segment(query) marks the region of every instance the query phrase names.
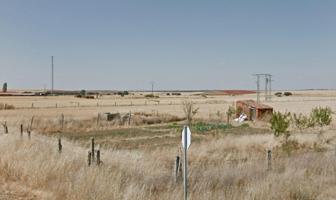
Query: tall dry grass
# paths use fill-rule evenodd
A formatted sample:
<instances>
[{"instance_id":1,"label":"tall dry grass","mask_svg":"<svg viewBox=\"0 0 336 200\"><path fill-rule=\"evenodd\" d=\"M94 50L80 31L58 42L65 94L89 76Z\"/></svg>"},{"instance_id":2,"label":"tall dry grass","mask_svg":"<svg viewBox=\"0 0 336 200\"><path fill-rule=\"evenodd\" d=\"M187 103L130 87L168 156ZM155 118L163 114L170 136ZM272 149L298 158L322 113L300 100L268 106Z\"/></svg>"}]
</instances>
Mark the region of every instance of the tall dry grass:
<instances>
[{"instance_id":1,"label":"tall dry grass","mask_svg":"<svg viewBox=\"0 0 336 200\"><path fill-rule=\"evenodd\" d=\"M97 199L147 199L181 199L183 195L182 183L175 183L172 173L175 156L180 153L178 149L159 149L151 151L143 150L116 150L102 149L102 156L103 165L99 167L95 166L88 167L86 162L87 150L74 143L67 141L63 141L63 151L60 155L57 150L57 139L34 134L30 140L11 134L0 136L0 176L6 181L16 182L34 190L44 191L42 199L70 199L74 200ZM251 136L230 136L190 147L189 156L190 199L258 199L262 200L277 199L336 199L335 187L336 157L333 151L294 154L290 157L279 154L273 162L273 171L267 171L265 150L269 148L275 148L281 144L270 135L255 135ZM295 138L306 146L312 145L315 141L314 135L307 139L305 135L300 135ZM333 138L335 133L329 133L328 137Z\"/></svg>"}]
</instances>

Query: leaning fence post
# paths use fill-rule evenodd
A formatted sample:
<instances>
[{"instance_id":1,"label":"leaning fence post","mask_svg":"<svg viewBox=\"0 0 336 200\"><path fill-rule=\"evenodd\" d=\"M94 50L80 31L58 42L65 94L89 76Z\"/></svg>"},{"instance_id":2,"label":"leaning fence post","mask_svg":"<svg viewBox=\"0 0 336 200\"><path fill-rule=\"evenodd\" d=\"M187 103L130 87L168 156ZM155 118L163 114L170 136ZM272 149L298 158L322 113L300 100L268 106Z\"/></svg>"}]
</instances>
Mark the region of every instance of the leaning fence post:
<instances>
[{"instance_id":1,"label":"leaning fence post","mask_svg":"<svg viewBox=\"0 0 336 200\"><path fill-rule=\"evenodd\" d=\"M93 162L95 158L95 149L94 148L95 146L94 141L95 143L93 136L91 139L91 149L92 155L91 153L92 159Z\"/></svg>"},{"instance_id":2,"label":"leaning fence post","mask_svg":"<svg viewBox=\"0 0 336 200\"><path fill-rule=\"evenodd\" d=\"M180 161L180 157L178 156L176 157L175 166L175 182L177 182L180 174L180 168L181 170L180 166L181 162Z\"/></svg>"},{"instance_id":3,"label":"leaning fence post","mask_svg":"<svg viewBox=\"0 0 336 200\"><path fill-rule=\"evenodd\" d=\"M23 124L21 124L20 127L20 135L22 138L23 134Z\"/></svg>"},{"instance_id":4,"label":"leaning fence post","mask_svg":"<svg viewBox=\"0 0 336 200\"><path fill-rule=\"evenodd\" d=\"M96 164L99 166L101 162L100 159L100 147L98 147L97 153L97 157Z\"/></svg>"},{"instance_id":5,"label":"leaning fence post","mask_svg":"<svg viewBox=\"0 0 336 200\"><path fill-rule=\"evenodd\" d=\"M20 135L22 138L23 134L23 124L21 124L20 127Z\"/></svg>"},{"instance_id":6,"label":"leaning fence post","mask_svg":"<svg viewBox=\"0 0 336 200\"><path fill-rule=\"evenodd\" d=\"M91 157L91 153L92 152L88 151L88 166L92 165L91 164L91 159L92 155Z\"/></svg>"},{"instance_id":7,"label":"leaning fence post","mask_svg":"<svg viewBox=\"0 0 336 200\"><path fill-rule=\"evenodd\" d=\"M62 146L61 137L59 137L58 140L58 150L60 154L62 151Z\"/></svg>"},{"instance_id":8,"label":"leaning fence post","mask_svg":"<svg viewBox=\"0 0 336 200\"><path fill-rule=\"evenodd\" d=\"M270 150L267 151L268 166L268 170L272 170L272 151Z\"/></svg>"},{"instance_id":9,"label":"leaning fence post","mask_svg":"<svg viewBox=\"0 0 336 200\"><path fill-rule=\"evenodd\" d=\"M6 120L2 125L3 125L5 134L8 134L8 128Z\"/></svg>"},{"instance_id":10,"label":"leaning fence post","mask_svg":"<svg viewBox=\"0 0 336 200\"><path fill-rule=\"evenodd\" d=\"M99 126L101 115L100 117L100 113L98 113L97 118L97 126Z\"/></svg>"}]
</instances>

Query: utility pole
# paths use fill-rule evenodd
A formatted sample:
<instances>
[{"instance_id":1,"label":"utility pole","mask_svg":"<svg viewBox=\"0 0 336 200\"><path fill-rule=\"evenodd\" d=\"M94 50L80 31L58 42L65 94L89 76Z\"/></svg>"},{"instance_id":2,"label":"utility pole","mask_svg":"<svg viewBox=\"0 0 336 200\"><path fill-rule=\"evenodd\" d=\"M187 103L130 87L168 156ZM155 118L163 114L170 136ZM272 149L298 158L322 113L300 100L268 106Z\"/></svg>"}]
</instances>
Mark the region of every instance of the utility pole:
<instances>
[{"instance_id":1,"label":"utility pole","mask_svg":"<svg viewBox=\"0 0 336 200\"><path fill-rule=\"evenodd\" d=\"M51 93L53 96L54 92L54 69L53 56L51 56Z\"/></svg>"},{"instance_id":2,"label":"utility pole","mask_svg":"<svg viewBox=\"0 0 336 200\"><path fill-rule=\"evenodd\" d=\"M268 101L268 97L269 95L268 96L269 90L268 91L269 80L269 75L267 74L265 74L265 101Z\"/></svg>"},{"instance_id":3,"label":"utility pole","mask_svg":"<svg viewBox=\"0 0 336 200\"><path fill-rule=\"evenodd\" d=\"M257 77L257 92L256 90L257 96L257 103L260 103L260 92L261 94L260 87L260 78L263 76L265 79L265 92L264 90L265 96L265 101L269 101L271 98L271 93L272 87L271 89L272 85L271 86L272 79L272 75L270 74L255 74L253 75Z\"/></svg>"},{"instance_id":4,"label":"utility pole","mask_svg":"<svg viewBox=\"0 0 336 200\"><path fill-rule=\"evenodd\" d=\"M269 101L273 100L272 99L272 83L273 79L272 81L272 76L270 73L269 78Z\"/></svg>"},{"instance_id":5,"label":"utility pole","mask_svg":"<svg viewBox=\"0 0 336 200\"><path fill-rule=\"evenodd\" d=\"M255 74L253 75L257 77L257 83L256 81L257 85L257 92L256 90L257 96L257 103L260 103L260 78L261 74Z\"/></svg>"}]
</instances>

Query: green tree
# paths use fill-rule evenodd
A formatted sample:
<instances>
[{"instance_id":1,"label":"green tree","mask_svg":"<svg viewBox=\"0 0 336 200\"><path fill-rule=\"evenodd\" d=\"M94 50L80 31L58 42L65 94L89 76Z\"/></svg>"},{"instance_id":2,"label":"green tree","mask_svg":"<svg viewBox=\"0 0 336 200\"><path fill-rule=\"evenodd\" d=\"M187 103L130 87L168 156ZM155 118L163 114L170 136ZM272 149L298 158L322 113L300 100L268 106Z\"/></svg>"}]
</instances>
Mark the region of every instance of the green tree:
<instances>
[{"instance_id":1,"label":"green tree","mask_svg":"<svg viewBox=\"0 0 336 200\"><path fill-rule=\"evenodd\" d=\"M271 129L274 133L275 136L278 137L283 135L285 140L286 145L288 141L289 136L290 138L290 133L288 130L290 123L290 118L291 114L290 113L286 113L282 114L281 112L277 112L273 113L270 121L271 125Z\"/></svg>"},{"instance_id":2,"label":"green tree","mask_svg":"<svg viewBox=\"0 0 336 200\"><path fill-rule=\"evenodd\" d=\"M84 89L80 91L80 95L81 97L85 97L86 95L86 89L85 91Z\"/></svg>"},{"instance_id":3,"label":"green tree","mask_svg":"<svg viewBox=\"0 0 336 200\"><path fill-rule=\"evenodd\" d=\"M2 92L6 93L7 91L7 85L6 81L3 85Z\"/></svg>"}]
</instances>

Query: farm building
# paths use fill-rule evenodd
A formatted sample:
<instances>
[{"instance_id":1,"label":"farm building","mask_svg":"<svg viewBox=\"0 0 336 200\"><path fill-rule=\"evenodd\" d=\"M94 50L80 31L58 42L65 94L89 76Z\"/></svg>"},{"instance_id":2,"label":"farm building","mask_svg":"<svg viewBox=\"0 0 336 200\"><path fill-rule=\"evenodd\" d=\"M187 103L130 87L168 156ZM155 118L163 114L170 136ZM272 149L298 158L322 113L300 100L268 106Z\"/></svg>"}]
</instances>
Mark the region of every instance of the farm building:
<instances>
[{"instance_id":1,"label":"farm building","mask_svg":"<svg viewBox=\"0 0 336 200\"><path fill-rule=\"evenodd\" d=\"M272 114L273 112L273 108L267 105L261 104L253 100L243 100L241 101L237 101L236 103L236 107L237 111L240 111L237 114L239 115L243 113L246 115L248 120L261 120L269 118Z\"/></svg>"}]
</instances>

